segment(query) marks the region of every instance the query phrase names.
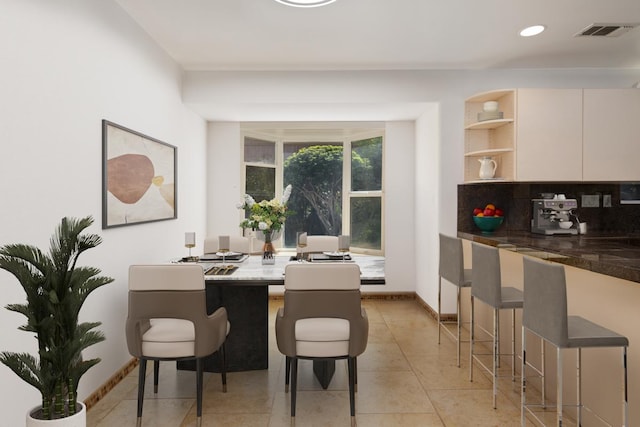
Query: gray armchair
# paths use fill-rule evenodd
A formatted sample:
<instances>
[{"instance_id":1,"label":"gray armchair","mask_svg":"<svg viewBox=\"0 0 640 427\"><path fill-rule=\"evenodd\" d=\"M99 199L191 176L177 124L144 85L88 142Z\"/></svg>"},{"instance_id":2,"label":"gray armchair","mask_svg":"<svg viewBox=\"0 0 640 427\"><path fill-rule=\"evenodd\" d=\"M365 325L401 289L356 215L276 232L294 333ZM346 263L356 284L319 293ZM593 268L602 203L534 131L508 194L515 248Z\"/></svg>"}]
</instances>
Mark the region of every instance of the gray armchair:
<instances>
[{"instance_id":1,"label":"gray armchair","mask_svg":"<svg viewBox=\"0 0 640 427\"><path fill-rule=\"evenodd\" d=\"M138 391L137 426L141 424L147 360L154 360L154 393L158 388L159 362L163 360L180 360L195 359L197 376L197 426L201 425L202 405L203 358L218 351L221 358L223 391L226 391L226 381L224 344L229 328L225 307L221 307L211 315L207 315L204 276L202 266L194 264L183 265L131 265L129 271L129 303L126 330L127 343L130 354L140 359Z\"/></svg>"},{"instance_id":2,"label":"gray armchair","mask_svg":"<svg viewBox=\"0 0 640 427\"><path fill-rule=\"evenodd\" d=\"M278 348L286 357L286 373L285 382L287 388L291 371L291 416L295 418L298 359L327 360L348 359L350 405L351 417L355 417L355 390L357 378L357 369L356 358L365 351L368 340L368 319L365 311L361 306L360 279L360 270L356 264L342 263L330 263L328 264L289 264L285 270L284 307L279 310L276 319L276 335Z\"/></svg>"}]
</instances>

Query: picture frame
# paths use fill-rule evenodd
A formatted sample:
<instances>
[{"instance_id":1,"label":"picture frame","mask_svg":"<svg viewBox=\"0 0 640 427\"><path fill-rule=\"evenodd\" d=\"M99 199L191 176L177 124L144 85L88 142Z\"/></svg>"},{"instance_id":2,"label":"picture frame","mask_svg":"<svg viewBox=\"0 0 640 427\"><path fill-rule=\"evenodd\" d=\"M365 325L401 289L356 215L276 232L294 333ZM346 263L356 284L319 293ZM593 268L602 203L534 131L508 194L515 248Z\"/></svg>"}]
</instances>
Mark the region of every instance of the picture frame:
<instances>
[{"instance_id":1,"label":"picture frame","mask_svg":"<svg viewBox=\"0 0 640 427\"><path fill-rule=\"evenodd\" d=\"M102 149L103 153L102 172L102 194L103 198L102 215L102 228L104 229L173 219L177 219L177 147L109 121L102 119Z\"/></svg>"}]
</instances>

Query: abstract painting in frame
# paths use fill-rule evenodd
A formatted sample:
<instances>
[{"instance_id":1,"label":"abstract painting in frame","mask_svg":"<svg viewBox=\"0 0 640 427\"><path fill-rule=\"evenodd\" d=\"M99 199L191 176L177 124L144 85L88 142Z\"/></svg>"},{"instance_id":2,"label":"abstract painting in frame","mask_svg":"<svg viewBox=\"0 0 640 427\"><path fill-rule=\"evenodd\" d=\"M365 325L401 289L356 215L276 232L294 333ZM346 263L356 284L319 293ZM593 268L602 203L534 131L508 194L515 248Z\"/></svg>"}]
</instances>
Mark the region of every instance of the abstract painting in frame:
<instances>
[{"instance_id":1,"label":"abstract painting in frame","mask_svg":"<svg viewBox=\"0 0 640 427\"><path fill-rule=\"evenodd\" d=\"M177 148L171 145L103 119L102 125L103 159L103 192L102 229L177 218L177 196L176 192L177 164Z\"/></svg>"}]
</instances>

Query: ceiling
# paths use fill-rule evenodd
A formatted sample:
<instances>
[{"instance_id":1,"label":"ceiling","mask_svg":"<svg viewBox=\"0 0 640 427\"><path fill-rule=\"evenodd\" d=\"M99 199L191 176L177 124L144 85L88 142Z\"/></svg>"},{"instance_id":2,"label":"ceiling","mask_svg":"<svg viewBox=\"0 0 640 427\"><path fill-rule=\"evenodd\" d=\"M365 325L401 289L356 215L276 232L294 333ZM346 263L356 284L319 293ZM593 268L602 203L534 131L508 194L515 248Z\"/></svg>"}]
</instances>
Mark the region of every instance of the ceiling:
<instances>
[{"instance_id":1,"label":"ceiling","mask_svg":"<svg viewBox=\"0 0 640 427\"><path fill-rule=\"evenodd\" d=\"M640 26L617 37L573 37L577 32L594 23L640 24L640 0L338 0L327 6L316 8L294 8L269 0L114 0L186 71L327 70L468 70L578 68L640 68ZM358 121L413 120L426 109L423 103L369 104L332 103L295 105L283 103L257 104L253 103L233 104L204 102L189 106L205 119L212 121ZM533 24L544 24L548 29L539 36L524 38L518 35L520 29Z\"/></svg>"},{"instance_id":2,"label":"ceiling","mask_svg":"<svg viewBox=\"0 0 640 427\"><path fill-rule=\"evenodd\" d=\"M628 0L340 0L320 8L294 8L269 0L116 0L127 13L172 57L186 70L365 70L539 68L595 67L640 68L640 28L636 28L618 37L573 37L576 33L593 23L640 24L640 0ZM522 38L517 34L521 29L532 24L544 24L548 29L538 37Z\"/></svg>"}]
</instances>

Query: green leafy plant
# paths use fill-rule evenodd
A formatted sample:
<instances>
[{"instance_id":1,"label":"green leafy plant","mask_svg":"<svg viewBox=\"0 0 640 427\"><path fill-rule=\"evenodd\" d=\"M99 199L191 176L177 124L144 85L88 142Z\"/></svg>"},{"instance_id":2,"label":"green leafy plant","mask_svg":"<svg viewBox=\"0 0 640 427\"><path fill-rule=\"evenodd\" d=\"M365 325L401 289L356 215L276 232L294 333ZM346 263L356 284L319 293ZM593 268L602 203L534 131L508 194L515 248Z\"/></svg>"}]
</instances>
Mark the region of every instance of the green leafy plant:
<instances>
[{"instance_id":1,"label":"green leafy plant","mask_svg":"<svg viewBox=\"0 0 640 427\"><path fill-rule=\"evenodd\" d=\"M18 329L36 334L38 345L38 357L25 353L0 352L0 360L22 379L40 391L42 398L42 419L62 418L75 414L77 386L82 375L99 362L99 358L83 360L82 351L88 347L104 340L104 334L95 329L101 322L87 322L79 323L78 318L81 307L90 293L100 287L113 281L110 277L101 276L98 268L76 266L78 257L87 250L95 247L101 243L101 238L95 234L80 234L93 223L93 218L89 216L81 219L64 217L50 240L50 249L48 254L33 246L22 244L11 244L0 247L0 268L12 273L26 292L27 304L10 304L6 306L7 310L23 314L27 319L27 323Z\"/></svg>"}]
</instances>

